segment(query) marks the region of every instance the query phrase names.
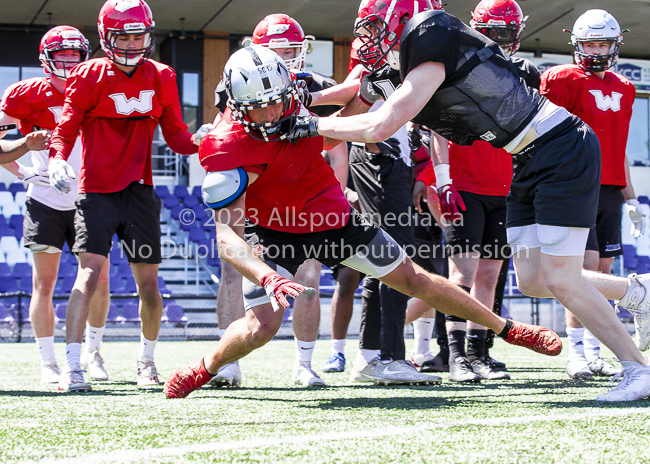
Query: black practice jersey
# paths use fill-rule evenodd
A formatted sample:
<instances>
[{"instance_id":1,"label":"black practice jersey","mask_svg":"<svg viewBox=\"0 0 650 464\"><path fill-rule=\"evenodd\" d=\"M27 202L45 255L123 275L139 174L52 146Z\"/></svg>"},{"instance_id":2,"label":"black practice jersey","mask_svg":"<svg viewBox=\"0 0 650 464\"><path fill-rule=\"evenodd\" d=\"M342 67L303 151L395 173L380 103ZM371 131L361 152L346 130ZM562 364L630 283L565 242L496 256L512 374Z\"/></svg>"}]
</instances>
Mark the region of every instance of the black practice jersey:
<instances>
[{"instance_id":1,"label":"black practice jersey","mask_svg":"<svg viewBox=\"0 0 650 464\"><path fill-rule=\"evenodd\" d=\"M387 65L384 66L384 67L376 71L367 77L370 87L368 90L380 96L386 101L390 96L401 84L400 72Z\"/></svg>"},{"instance_id":2,"label":"black practice jersey","mask_svg":"<svg viewBox=\"0 0 650 464\"><path fill-rule=\"evenodd\" d=\"M512 62L515 66L520 77L525 81L528 86L539 90L541 82L539 70L529 59L514 56L510 57Z\"/></svg>"},{"instance_id":3,"label":"black practice jersey","mask_svg":"<svg viewBox=\"0 0 650 464\"><path fill-rule=\"evenodd\" d=\"M445 80L412 122L426 125L448 140L460 145L470 145L477 140L484 140L501 149L516 137L533 118L546 101L536 90L528 86L520 77L516 67L502 52L497 44L443 11L427 11L414 16L407 24L401 37L400 62L402 81L412 69L425 62L439 62L445 65Z\"/></svg>"}]
</instances>

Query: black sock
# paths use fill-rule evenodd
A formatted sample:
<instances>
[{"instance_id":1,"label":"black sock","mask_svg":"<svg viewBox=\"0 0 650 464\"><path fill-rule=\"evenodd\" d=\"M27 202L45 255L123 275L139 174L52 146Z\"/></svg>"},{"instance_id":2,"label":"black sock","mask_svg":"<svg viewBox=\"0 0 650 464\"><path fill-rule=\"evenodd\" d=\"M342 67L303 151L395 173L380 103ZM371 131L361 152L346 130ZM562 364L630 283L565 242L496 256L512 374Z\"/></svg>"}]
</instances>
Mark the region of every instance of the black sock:
<instances>
[{"instance_id":1,"label":"black sock","mask_svg":"<svg viewBox=\"0 0 650 464\"><path fill-rule=\"evenodd\" d=\"M497 335L501 338L505 340L506 339L509 332L513 327L513 323L510 319L506 319L506 323L504 329Z\"/></svg>"},{"instance_id":2,"label":"black sock","mask_svg":"<svg viewBox=\"0 0 650 464\"><path fill-rule=\"evenodd\" d=\"M466 357L465 348L465 341L466 331L462 330L453 330L448 332L449 358L449 364L453 363L457 357Z\"/></svg>"},{"instance_id":3,"label":"black sock","mask_svg":"<svg viewBox=\"0 0 650 464\"><path fill-rule=\"evenodd\" d=\"M467 293L470 294L471 292L471 287L469 287L462 285L458 285L459 287Z\"/></svg>"},{"instance_id":4,"label":"black sock","mask_svg":"<svg viewBox=\"0 0 650 464\"><path fill-rule=\"evenodd\" d=\"M486 348L489 349L493 348L495 335L494 331L490 329L488 329L487 334L486 344ZM487 351L486 354L487 356Z\"/></svg>"},{"instance_id":5,"label":"black sock","mask_svg":"<svg viewBox=\"0 0 650 464\"><path fill-rule=\"evenodd\" d=\"M445 364L449 364L449 350L447 334L445 323L445 315L437 310L435 318L435 331L436 335L437 343L439 347L439 351L438 356L442 359Z\"/></svg>"},{"instance_id":6,"label":"black sock","mask_svg":"<svg viewBox=\"0 0 650 464\"><path fill-rule=\"evenodd\" d=\"M487 330L483 329L469 329L467 333L467 359L471 362L478 358L483 358L486 354L486 344Z\"/></svg>"}]
</instances>

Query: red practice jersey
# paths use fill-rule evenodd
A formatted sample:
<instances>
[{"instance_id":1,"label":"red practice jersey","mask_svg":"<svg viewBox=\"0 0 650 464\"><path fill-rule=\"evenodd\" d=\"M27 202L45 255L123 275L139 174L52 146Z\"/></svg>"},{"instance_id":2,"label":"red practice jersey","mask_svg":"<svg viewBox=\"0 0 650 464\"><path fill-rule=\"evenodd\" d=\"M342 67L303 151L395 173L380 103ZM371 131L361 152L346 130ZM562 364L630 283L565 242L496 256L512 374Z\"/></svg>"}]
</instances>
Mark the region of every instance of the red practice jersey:
<instances>
[{"instance_id":1,"label":"red practice jersey","mask_svg":"<svg viewBox=\"0 0 650 464\"><path fill-rule=\"evenodd\" d=\"M565 108L579 117L593 129L600 142L602 159L601 184L626 187L625 168L626 147L633 105L636 91L634 85L624 77L611 71L605 73L604 79L584 70L580 66L571 64L552 67L541 75L540 92L554 103Z\"/></svg>"},{"instance_id":2,"label":"red practice jersey","mask_svg":"<svg viewBox=\"0 0 650 464\"><path fill-rule=\"evenodd\" d=\"M3 96L0 111L19 120L18 129L25 136L36 128L53 130L60 121L64 102L64 95L54 88L47 77L33 78L20 81L7 88Z\"/></svg>"},{"instance_id":3,"label":"red practice jersey","mask_svg":"<svg viewBox=\"0 0 650 464\"><path fill-rule=\"evenodd\" d=\"M242 125L233 120L230 109L226 109L223 116L214 129L202 139L199 152L201 164L209 172L232 170L240 167L247 171L259 174L257 180L249 186L246 192L246 215L253 223L269 229L291 233L308 233L343 227L347 222L350 208L334 172L321 155L323 148L323 137L299 139L295 144L286 141L266 142L255 139L247 134Z\"/></svg>"},{"instance_id":4,"label":"red practice jersey","mask_svg":"<svg viewBox=\"0 0 650 464\"><path fill-rule=\"evenodd\" d=\"M494 148L487 142L478 140L470 146L460 146L449 141L450 175L454 185L457 190L483 195L500 196L505 196L509 193L513 173L511 156L503 149Z\"/></svg>"},{"instance_id":5,"label":"red practice jersey","mask_svg":"<svg viewBox=\"0 0 650 464\"><path fill-rule=\"evenodd\" d=\"M192 154L198 151L182 118L175 73L172 68L152 60L148 60L137 68L130 78L105 57L82 62L72 70L68 78L61 122L55 130L50 147L50 158L67 159L80 128L83 146L83 155L80 173L79 193L107 193L121 191L134 181L152 186L151 150L155 127L159 124L166 142L173 151L182 154Z\"/></svg>"}]
</instances>

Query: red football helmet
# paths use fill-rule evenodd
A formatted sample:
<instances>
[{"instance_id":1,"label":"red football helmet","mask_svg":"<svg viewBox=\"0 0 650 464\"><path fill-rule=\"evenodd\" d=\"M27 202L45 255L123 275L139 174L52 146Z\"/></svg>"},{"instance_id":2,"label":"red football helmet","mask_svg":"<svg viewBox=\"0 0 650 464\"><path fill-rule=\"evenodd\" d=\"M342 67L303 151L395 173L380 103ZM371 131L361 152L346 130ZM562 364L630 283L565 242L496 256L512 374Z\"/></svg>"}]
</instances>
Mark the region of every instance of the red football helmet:
<instances>
[{"instance_id":1,"label":"red football helmet","mask_svg":"<svg viewBox=\"0 0 650 464\"><path fill-rule=\"evenodd\" d=\"M145 0L107 0L100 11L98 19L98 27L101 46L109 59L119 65L130 67L135 67L140 65L148 59L153 49L155 40L153 33L155 25L151 11ZM117 36L129 34L145 34L144 47L137 49L125 49L117 48L115 44Z\"/></svg>"},{"instance_id":2,"label":"red football helmet","mask_svg":"<svg viewBox=\"0 0 650 464\"><path fill-rule=\"evenodd\" d=\"M285 14L270 14L258 23L253 32L252 43L264 46L273 49L296 48L295 58L284 59L285 63L289 69L304 71L306 64L306 56L308 49L308 40L314 40L314 37L305 35L301 26L296 20Z\"/></svg>"},{"instance_id":3,"label":"red football helmet","mask_svg":"<svg viewBox=\"0 0 650 464\"><path fill-rule=\"evenodd\" d=\"M519 49L520 43L520 36L525 27L525 20L528 18L524 16L521 8L515 0L481 0L473 12L470 26L495 42L509 55L513 54Z\"/></svg>"},{"instance_id":4,"label":"red football helmet","mask_svg":"<svg viewBox=\"0 0 650 464\"><path fill-rule=\"evenodd\" d=\"M358 55L361 62L369 71L376 71L387 63L395 69L399 69L399 41L405 25L414 15L427 10L442 10L441 0L362 0L359 10L358 17L355 22L354 33L362 42L358 49Z\"/></svg>"},{"instance_id":5,"label":"red football helmet","mask_svg":"<svg viewBox=\"0 0 650 464\"><path fill-rule=\"evenodd\" d=\"M89 59L91 54L91 48L89 42L78 29L68 26L58 26L51 29L45 34L41 40L39 48L40 53L39 57L42 66L46 72L62 79L66 79L69 70L77 64ZM53 55L55 51L74 50L78 51L80 56L77 62L55 59ZM60 68L55 65L58 63L62 64Z\"/></svg>"}]
</instances>

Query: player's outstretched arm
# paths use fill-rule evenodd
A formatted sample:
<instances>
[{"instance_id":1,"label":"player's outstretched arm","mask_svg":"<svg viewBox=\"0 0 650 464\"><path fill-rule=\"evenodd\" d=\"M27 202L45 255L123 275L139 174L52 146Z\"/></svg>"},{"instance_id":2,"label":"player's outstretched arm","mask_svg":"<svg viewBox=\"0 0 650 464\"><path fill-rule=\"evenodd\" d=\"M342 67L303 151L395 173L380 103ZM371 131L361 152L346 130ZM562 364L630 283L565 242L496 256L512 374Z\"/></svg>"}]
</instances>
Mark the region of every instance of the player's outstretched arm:
<instances>
[{"instance_id":1,"label":"player's outstretched arm","mask_svg":"<svg viewBox=\"0 0 650 464\"><path fill-rule=\"evenodd\" d=\"M0 164L10 163L21 157L29 151L36 151L45 150L49 142L49 136L46 131L35 131L20 139L12 141L6 140L0 140Z\"/></svg>"}]
</instances>

